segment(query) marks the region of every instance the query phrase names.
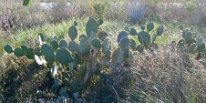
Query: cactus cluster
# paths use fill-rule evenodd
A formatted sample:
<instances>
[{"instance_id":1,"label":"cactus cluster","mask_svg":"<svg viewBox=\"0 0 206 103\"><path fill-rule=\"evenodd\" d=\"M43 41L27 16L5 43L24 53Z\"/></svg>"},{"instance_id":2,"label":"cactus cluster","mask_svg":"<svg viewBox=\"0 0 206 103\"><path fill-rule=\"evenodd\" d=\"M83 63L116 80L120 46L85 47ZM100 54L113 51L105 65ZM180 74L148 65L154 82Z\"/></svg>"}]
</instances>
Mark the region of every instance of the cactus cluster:
<instances>
[{"instance_id":1,"label":"cactus cluster","mask_svg":"<svg viewBox=\"0 0 206 103\"><path fill-rule=\"evenodd\" d=\"M154 43L156 36L160 36L164 30L161 26L157 29L157 33L151 37L150 33L154 30L154 24L150 22L147 26L147 32L142 26L142 31L138 32L133 28L127 28L127 30L119 32L117 39L115 43L111 41L106 32L99 28L103 21L102 19L97 20L96 18L90 17L86 24L86 30L85 34L79 35L77 27L79 26L76 21L68 30L68 35L70 39L56 39L56 38L45 40L45 34L39 34L39 46L35 48L31 48L24 46L18 47L14 49L10 45L6 45L4 49L8 53L13 53L18 57L26 56L27 58L35 60L37 64L42 65L45 67L50 68L48 72L52 75L50 78L55 81L52 85L52 88L58 87L59 83L55 83L61 81L65 84L69 84L69 91L72 93L81 92L86 88L82 86L88 86L87 83L92 83L91 81L95 79L91 78L96 75L102 81L100 82L110 86L110 82L108 82L109 74L109 66L114 65L118 65L122 66L129 67L132 61L132 50L138 50L142 52ZM130 37L136 35L141 45L137 45L136 41ZM101 72L106 68L108 69L108 73ZM117 44L117 46L113 47L112 46Z\"/></svg>"},{"instance_id":2,"label":"cactus cluster","mask_svg":"<svg viewBox=\"0 0 206 103\"><path fill-rule=\"evenodd\" d=\"M134 40L130 39L130 43L131 47L133 50L137 50L142 53L144 50L145 49L149 48L155 45L158 45L155 42L156 38L159 36L161 36L164 30L164 28L165 27L161 26L158 27L156 32L155 33L151 32L153 31L155 27L154 23L150 22L146 25L146 29L145 31L145 26L143 25L141 25L141 31L139 32L136 31L136 29L132 28L129 30L129 34L132 36L137 36L138 40L140 43L140 45L136 45L136 42Z\"/></svg>"},{"instance_id":3,"label":"cactus cluster","mask_svg":"<svg viewBox=\"0 0 206 103\"><path fill-rule=\"evenodd\" d=\"M52 71L55 69L52 67L58 67L58 69L62 68L63 70L67 70L71 71L76 70L82 70L84 74L84 78L83 83L85 83L91 78L87 76L92 74L90 73L100 73L101 70L108 67L111 63L114 64L122 64L125 66L129 66L132 61L132 50L138 50L142 52L152 44L155 40L153 37L151 40L150 34L154 27L154 23L148 23L146 32L143 28L139 33L133 28L123 31L119 32L117 39L118 47L111 47L116 43L113 44L105 31L98 29L103 22L102 18L98 20L96 18L90 17L86 24L86 34L80 35L78 33L78 26L76 21L68 30L68 35L70 38L70 40L58 39L53 38L46 41L44 34L39 34L39 47L35 48L30 48L24 45L20 47L13 49L10 45L6 45L4 49L8 53L14 53L18 57L25 56L30 59L34 59L39 65L43 65L53 69L51 69ZM164 29L160 26L157 30L157 33L152 36L155 37L161 35ZM130 38L130 34L132 36L137 36L140 43L137 47L136 41Z\"/></svg>"},{"instance_id":4,"label":"cactus cluster","mask_svg":"<svg viewBox=\"0 0 206 103\"><path fill-rule=\"evenodd\" d=\"M35 55L40 57L44 59L45 59L48 64L46 65L51 65L55 63L68 66L69 63L76 63L77 60L85 62L98 62L98 61L106 58L108 62L120 63L127 62L131 57L131 50L137 50L141 52L148 48L153 44L156 39L156 37L161 35L162 34L164 29L163 26L158 26L156 34L151 35L151 31L153 31L155 26L154 23L148 23L146 27L146 31L144 26L141 26L141 31L137 33L136 29L132 28L131 29L127 28L127 30L119 32L117 39L118 47L114 50L112 52L112 45L110 40L108 37L107 33L104 31L100 31L99 28L102 23L103 25L103 20L101 19L97 19L93 17L90 17L86 24L86 35L78 35L77 22L75 21L73 25L68 29L68 36L70 37L70 41L53 39L48 43L43 43L45 39L44 34L39 34L40 47L35 49L29 48L25 46L21 46L20 48L13 49L10 45L6 45L5 47L5 51L9 53L13 53L18 57L25 56L29 58L30 59L34 59ZM129 35L133 36L137 36L138 39L141 45L137 45L136 41L132 39L129 38Z\"/></svg>"},{"instance_id":5,"label":"cactus cluster","mask_svg":"<svg viewBox=\"0 0 206 103\"><path fill-rule=\"evenodd\" d=\"M188 52L194 54L196 54L197 55L199 59L206 56L203 55L205 55L206 47L205 49L205 44L202 39L202 38L196 36L195 33L192 32L188 29L183 29L183 27L181 27L182 33L182 39L179 40L177 45L177 49L178 47L181 51L186 52Z\"/></svg>"}]
</instances>

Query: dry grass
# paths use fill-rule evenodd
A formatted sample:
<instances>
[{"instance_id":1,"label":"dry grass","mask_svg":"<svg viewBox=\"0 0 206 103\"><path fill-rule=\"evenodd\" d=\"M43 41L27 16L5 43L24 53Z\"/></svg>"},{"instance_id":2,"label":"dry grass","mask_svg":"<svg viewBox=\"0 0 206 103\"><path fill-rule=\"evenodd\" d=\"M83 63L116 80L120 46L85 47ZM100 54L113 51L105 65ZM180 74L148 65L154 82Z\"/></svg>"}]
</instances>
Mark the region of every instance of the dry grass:
<instances>
[{"instance_id":1,"label":"dry grass","mask_svg":"<svg viewBox=\"0 0 206 103\"><path fill-rule=\"evenodd\" d=\"M149 95L153 96L163 102L168 103L202 103L206 102L206 94L205 90L206 82L206 71L204 66L198 61L194 60L194 56L184 53L182 53L177 50L173 51L170 46L166 47L158 50L153 53L149 52L144 55L139 54L135 54L134 57L133 67L133 71L137 73L138 78L136 84L137 82L137 89L138 91L142 91ZM146 99L150 100L149 98Z\"/></svg>"}]
</instances>

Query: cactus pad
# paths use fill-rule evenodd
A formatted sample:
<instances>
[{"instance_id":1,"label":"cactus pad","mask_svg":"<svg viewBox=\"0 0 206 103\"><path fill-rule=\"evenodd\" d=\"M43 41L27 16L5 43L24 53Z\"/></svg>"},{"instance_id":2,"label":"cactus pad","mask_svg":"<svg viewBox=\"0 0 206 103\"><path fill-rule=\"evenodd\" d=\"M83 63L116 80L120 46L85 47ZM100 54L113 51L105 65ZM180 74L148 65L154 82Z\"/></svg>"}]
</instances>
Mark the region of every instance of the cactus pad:
<instances>
[{"instance_id":1,"label":"cactus pad","mask_svg":"<svg viewBox=\"0 0 206 103\"><path fill-rule=\"evenodd\" d=\"M10 45L6 45L4 48L4 50L8 53L12 53L13 51L12 47Z\"/></svg>"},{"instance_id":2,"label":"cactus pad","mask_svg":"<svg viewBox=\"0 0 206 103\"><path fill-rule=\"evenodd\" d=\"M134 36L138 34L136 30L133 28L131 28L129 33Z\"/></svg>"},{"instance_id":3,"label":"cactus pad","mask_svg":"<svg viewBox=\"0 0 206 103\"><path fill-rule=\"evenodd\" d=\"M121 39L121 40L119 45L121 49L126 50L124 49L129 49L130 44L129 46L130 42L128 38L125 38Z\"/></svg>"},{"instance_id":4,"label":"cactus pad","mask_svg":"<svg viewBox=\"0 0 206 103\"><path fill-rule=\"evenodd\" d=\"M67 42L65 40L61 40L59 43L59 47L62 48L67 48Z\"/></svg>"},{"instance_id":5,"label":"cactus pad","mask_svg":"<svg viewBox=\"0 0 206 103\"><path fill-rule=\"evenodd\" d=\"M79 46L76 42L72 41L74 42L70 42L69 45L69 50L72 52L79 53L80 52L79 47Z\"/></svg>"},{"instance_id":6,"label":"cactus pad","mask_svg":"<svg viewBox=\"0 0 206 103\"><path fill-rule=\"evenodd\" d=\"M124 59L124 50L120 49L122 48L118 48L113 52L112 57L112 62L115 63L122 63Z\"/></svg>"},{"instance_id":7,"label":"cactus pad","mask_svg":"<svg viewBox=\"0 0 206 103\"><path fill-rule=\"evenodd\" d=\"M93 47L97 48L101 48L101 43L99 39L97 38L96 38L91 41L93 42L91 42Z\"/></svg>"},{"instance_id":8,"label":"cactus pad","mask_svg":"<svg viewBox=\"0 0 206 103\"><path fill-rule=\"evenodd\" d=\"M20 48L16 48L14 51L15 56L19 57L24 56L24 51Z\"/></svg>"},{"instance_id":9,"label":"cactus pad","mask_svg":"<svg viewBox=\"0 0 206 103\"><path fill-rule=\"evenodd\" d=\"M47 58L49 59L53 59L54 57L54 49L50 46L47 44L43 44L41 47L41 51L42 55L43 55Z\"/></svg>"},{"instance_id":10,"label":"cactus pad","mask_svg":"<svg viewBox=\"0 0 206 103\"><path fill-rule=\"evenodd\" d=\"M127 32L125 31L121 31L118 35L117 41L119 45L120 43L120 41L124 38L128 36Z\"/></svg>"},{"instance_id":11,"label":"cactus pad","mask_svg":"<svg viewBox=\"0 0 206 103\"><path fill-rule=\"evenodd\" d=\"M58 47L58 42L56 40L52 40L50 43L50 44L53 48L55 51Z\"/></svg>"},{"instance_id":12,"label":"cactus pad","mask_svg":"<svg viewBox=\"0 0 206 103\"><path fill-rule=\"evenodd\" d=\"M148 47L148 46L151 41L150 36L147 32L143 31L141 31L138 35L138 39L140 43L146 47Z\"/></svg>"},{"instance_id":13,"label":"cactus pad","mask_svg":"<svg viewBox=\"0 0 206 103\"><path fill-rule=\"evenodd\" d=\"M164 26L159 26L156 33L158 35L156 36L161 36L164 31Z\"/></svg>"},{"instance_id":14,"label":"cactus pad","mask_svg":"<svg viewBox=\"0 0 206 103\"><path fill-rule=\"evenodd\" d=\"M154 23L148 23L147 26L147 31L149 32L153 30L154 28Z\"/></svg>"},{"instance_id":15,"label":"cactus pad","mask_svg":"<svg viewBox=\"0 0 206 103\"><path fill-rule=\"evenodd\" d=\"M76 26L72 26L69 28L69 33L68 31L69 36L72 41L77 37L78 33ZM75 25L75 23L73 24Z\"/></svg>"},{"instance_id":16,"label":"cactus pad","mask_svg":"<svg viewBox=\"0 0 206 103\"><path fill-rule=\"evenodd\" d=\"M97 33L99 27L99 23L98 22L95 18L91 17L90 17L86 25L86 33L88 37L90 37L90 33L93 32Z\"/></svg>"},{"instance_id":17,"label":"cactus pad","mask_svg":"<svg viewBox=\"0 0 206 103\"><path fill-rule=\"evenodd\" d=\"M73 60L71 56L69 51L63 48L59 49L56 51L56 59L59 63L63 64L67 64L72 62Z\"/></svg>"}]
</instances>

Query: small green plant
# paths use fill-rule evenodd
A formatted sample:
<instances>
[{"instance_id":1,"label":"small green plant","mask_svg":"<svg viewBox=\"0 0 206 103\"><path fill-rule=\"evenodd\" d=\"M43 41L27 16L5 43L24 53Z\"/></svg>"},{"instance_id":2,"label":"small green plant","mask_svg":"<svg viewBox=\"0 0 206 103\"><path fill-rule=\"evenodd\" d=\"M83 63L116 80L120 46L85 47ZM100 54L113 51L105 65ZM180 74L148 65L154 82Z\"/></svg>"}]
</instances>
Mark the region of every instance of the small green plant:
<instances>
[{"instance_id":1,"label":"small green plant","mask_svg":"<svg viewBox=\"0 0 206 103\"><path fill-rule=\"evenodd\" d=\"M135 49L135 45L136 45L134 41L129 41L132 42L132 46L133 50L138 50L139 52L143 52L145 48L146 49L147 49L153 46L157 47L157 43L156 45L155 41L158 36L161 36L164 31L164 27L163 26L159 26L154 34L151 34L154 32L152 32L154 29L154 23L151 22L147 24L146 29L148 30L145 30L145 26L143 25L140 26L141 30L142 31L138 32L133 28L130 29L129 34L132 36L137 36L139 43L140 41L140 45L138 45Z\"/></svg>"},{"instance_id":2,"label":"small green plant","mask_svg":"<svg viewBox=\"0 0 206 103\"><path fill-rule=\"evenodd\" d=\"M31 2L31 0L24 0L23 3L24 6L28 6Z\"/></svg>"},{"instance_id":3,"label":"small green plant","mask_svg":"<svg viewBox=\"0 0 206 103\"><path fill-rule=\"evenodd\" d=\"M196 54L197 59L199 59L203 57L204 57L205 53L204 51L206 50L205 45L205 44L202 39L202 38L196 36L196 34L191 32L189 29L183 29L181 26L182 34L182 39L179 40L177 46L180 50L184 52L188 52L194 54Z\"/></svg>"}]
</instances>

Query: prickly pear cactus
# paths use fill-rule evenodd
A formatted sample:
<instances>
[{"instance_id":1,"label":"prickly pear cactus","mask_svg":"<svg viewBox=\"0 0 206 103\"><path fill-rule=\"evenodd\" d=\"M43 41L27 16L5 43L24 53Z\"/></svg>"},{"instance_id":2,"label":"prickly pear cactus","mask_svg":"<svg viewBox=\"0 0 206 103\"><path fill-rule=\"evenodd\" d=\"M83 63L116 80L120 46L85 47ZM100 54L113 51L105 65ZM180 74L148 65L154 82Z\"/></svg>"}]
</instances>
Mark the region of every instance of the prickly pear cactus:
<instances>
[{"instance_id":1,"label":"prickly pear cactus","mask_svg":"<svg viewBox=\"0 0 206 103\"><path fill-rule=\"evenodd\" d=\"M14 51L14 53L16 57L20 57L25 55L23 49L19 48L16 48Z\"/></svg>"},{"instance_id":2,"label":"prickly pear cactus","mask_svg":"<svg viewBox=\"0 0 206 103\"><path fill-rule=\"evenodd\" d=\"M130 35L134 36L138 34L136 30L133 28L131 28L129 32Z\"/></svg>"},{"instance_id":3,"label":"prickly pear cactus","mask_svg":"<svg viewBox=\"0 0 206 103\"><path fill-rule=\"evenodd\" d=\"M107 38L103 41L102 46L102 52L106 55L110 55L111 53L111 40L110 42L109 38Z\"/></svg>"},{"instance_id":4,"label":"prickly pear cactus","mask_svg":"<svg viewBox=\"0 0 206 103\"><path fill-rule=\"evenodd\" d=\"M6 45L4 48L4 50L8 53L12 53L13 51L12 47L10 45Z\"/></svg>"},{"instance_id":5,"label":"prickly pear cactus","mask_svg":"<svg viewBox=\"0 0 206 103\"><path fill-rule=\"evenodd\" d=\"M140 26L140 27L143 32L145 30L145 26L143 25Z\"/></svg>"},{"instance_id":6,"label":"prickly pear cactus","mask_svg":"<svg viewBox=\"0 0 206 103\"><path fill-rule=\"evenodd\" d=\"M62 48L67 48L67 42L65 40L61 40L59 43L59 47Z\"/></svg>"},{"instance_id":7,"label":"prickly pear cactus","mask_svg":"<svg viewBox=\"0 0 206 103\"><path fill-rule=\"evenodd\" d=\"M141 31L138 35L138 39L141 44L145 46L143 47L146 47L146 49L149 45L151 41L150 35L146 32L145 31Z\"/></svg>"},{"instance_id":8,"label":"prickly pear cactus","mask_svg":"<svg viewBox=\"0 0 206 103\"><path fill-rule=\"evenodd\" d=\"M188 31L187 31L183 32L182 38L183 37L184 38L186 43L189 45L194 42L195 42L195 41L192 36L192 33Z\"/></svg>"},{"instance_id":9,"label":"prickly pear cactus","mask_svg":"<svg viewBox=\"0 0 206 103\"><path fill-rule=\"evenodd\" d=\"M29 59L34 59L34 50L31 48L27 48L27 50L25 52L25 56Z\"/></svg>"},{"instance_id":10,"label":"prickly pear cactus","mask_svg":"<svg viewBox=\"0 0 206 103\"><path fill-rule=\"evenodd\" d=\"M68 33L71 40L74 41L74 38L75 40L78 34L77 27L76 29L77 23L78 22L74 22L74 25L69 28L69 32Z\"/></svg>"},{"instance_id":11,"label":"prickly pear cactus","mask_svg":"<svg viewBox=\"0 0 206 103\"><path fill-rule=\"evenodd\" d=\"M91 42L93 47L96 48L101 48L101 43L99 39L97 38L96 38L91 41L93 42Z\"/></svg>"},{"instance_id":12,"label":"prickly pear cactus","mask_svg":"<svg viewBox=\"0 0 206 103\"><path fill-rule=\"evenodd\" d=\"M85 54L89 54L91 46L91 43L87 37L83 38L80 40L79 50L80 48L80 53L84 55Z\"/></svg>"},{"instance_id":13,"label":"prickly pear cactus","mask_svg":"<svg viewBox=\"0 0 206 103\"><path fill-rule=\"evenodd\" d=\"M89 38L90 36L91 31L92 32L97 33L97 32L99 28L99 24L100 26L103 22L103 20L102 19L98 21L99 20L95 20L97 19L93 17L90 17L86 25L86 33Z\"/></svg>"},{"instance_id":14,"label":"prickly pear cactus","mask_svg":"<svg viewBox=\"0 0 206 103\"><path fill-rule=\"evenodd\" d=\"M206 48L202 50L201 55L202 58L206 58Z\"/></svg>"},{"instance_id":15,"label":"prickly pear cactus","mask_svg":"<svg viewBox=\"0 0 206 103\"><path fill-rule=\"evenodd\" d=\"M118 63L116 64L120 63L119 64L123 63L124 59L124 50L120 49L122 48L118 48L113 52L112 57L112 62L114 63Z\"/></svg>"},{"instance_id":16,"label":"prickly pear cactus","mask_svg":"<svg viewBox=\"0 0 206 103\"><path fill-rule=\"evenodd\" d=\"M76 53L80 53L79 45L75 42L73 41L69 43L69 47L68 47L71 52Z\"/></svg>"},{"instance_id":17,"label":"prickly pear cactus","mask_svg":"<svg viewBox=\"0 0 206 103\"><path fill-rule=\"evenodd\" d=\"M69 63L71 63L73 60L71 55L69 51L63 48L59 49L56 51L56 60L60 63L66 65Z\"/></svg>"},{"instance_id":18,"label":"prickly pear cactus","mask_svg":"<svg viewBox=\"0 0 206 103\"><path fill-rule=\"evenodd\" d=\"M151 23L151 22L147 24L147 31L149 32L153 30L154 28L154 23Z\"/></svg>"},{"instance_id":19,"label":"prickly pear cactus","mask_svg":"<svg viewBox=\"0 0 206 103\"><path fill-rule=\"evenodd\" d=\"M202 38L197 38L196 41L197 48L198 52L202 52L205 47L205 43L203 42Z\"/></svg>"},{"instance_id":20,"label":"prickly pear cactus","mask_svg":"<svg viewBox=\"0 0 206 103\"><path fill-rule=\"evenodd\" d=\"M161 36L164 31L164 25L163 27L162 25L158 27L157 32L156 31L157 36Z\"/></svg>"},{"instance_id":21,"label":"prickly pear cactus","mask_svg":"<svg viewBox=\"0 0 206 103\"><path fill-rule=\"evenodd\" d=\"M54 50L51 46L47 44L43 44L41 47L41 51L42 55L43 55L49 60L54 59Z\"/></svg>"},{"instance_id":22,"label":"prickly pear cactus","mask_svg":"<svg viewBox=\"0 0 206 103\"><path fill-rule=\"evenodd\" d=\"M130 45L130 42L128 38L125 38L121 39L121 40L119 45L121 49L126 50L124 49L129 49Z\"/></svg>"},{"instance_id":23,"label":"prickly pear cactus","mask_svg":"<svg viewBox=\"0 0 206 103\"><path fill-rule=\"evenodd\" d=\"M50 44L53 48L55 50L59 47L58 42L56 40L52 40L50 43Z\"/></svg>"},{"instance_id":24,"label":"prickly pear cactus","mask_svg":"<svg viewBox=\"0 0 206 103\"><path fill-rule=\"evenodd\" d=\"M127 32L126 31L122 31L118 34L117 43L120 44L120 42L123 38L127 38L128 36Z\"/></svg>"}]
</instances>

